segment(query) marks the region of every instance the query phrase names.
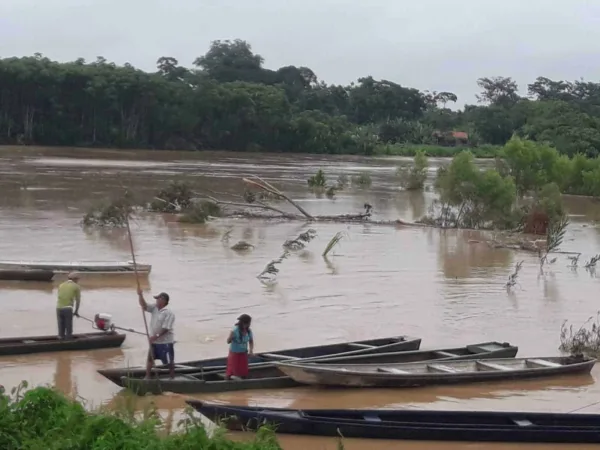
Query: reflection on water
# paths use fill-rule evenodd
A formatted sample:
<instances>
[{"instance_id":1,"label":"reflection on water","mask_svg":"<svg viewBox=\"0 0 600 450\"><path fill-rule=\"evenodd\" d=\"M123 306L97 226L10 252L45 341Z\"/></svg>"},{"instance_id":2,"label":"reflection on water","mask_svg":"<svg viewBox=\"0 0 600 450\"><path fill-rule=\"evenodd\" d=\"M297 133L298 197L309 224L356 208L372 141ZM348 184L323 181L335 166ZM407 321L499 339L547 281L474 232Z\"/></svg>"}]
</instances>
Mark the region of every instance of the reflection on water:
<instances>
[{"instance_id":1,"label":"reflection on water","mask_svg":"<svg viewBox=\"0 0 600 450\"><path fill-rule=\"evenodd\" d=\"M241 312L252 314L257 350L261 351L401 334L422 336L422 348L450 347L491 340L519 344L519 356L557 355L561 322L582 323L597 310L598 277L582 269L571 269L564 254L540 276L537 256L486 246L480 232L346 224L222 219L203 225L181 225L172 215L144 214L135 221L132 231L137 260L153 264L151 275L142 278L144 292L168 291L176 318L177 359L181 361L227 355L226 335ZM374 206L374 218L412 220L425 214L434 197L431 192L402 192L395 177L395 166L406 159L245 154L108 151L30 148L23 150L0 149L5 170L0 181L0 232L4 259L60 259L129 261L130 255L126 235L120 230L82 231L80 218L95 200L121 194L122 184L142 198L151 199L157 189L174 179L191 183L197 192L216 192L230 195L243 193L242 176L260 175L287 192L315 215L361 212L366 201ZM306 408L311 407L482 409L514 409L572 411L599 397L598 367L588 377L409 390L332 391L304 388L276 391L239 392L197 397L236 403ZM144 336L128 335L122 349L0 359L0 379L7 388L25 378L33 384L55 383L62 391L82 396L93 404L107 403L112 407L122 395L119 388L96 373L97 368L143 365L147 344ZM17 336L55 334L56 282L46 284L0 282L4 321L0 336ZM133 276L84 277L81 313L88 318L99 312L109 312L118 326L144 329ZM581 262L599 252L600 204L590 199L568 199L568 210L575 214L562 250L583 252ZM306 179L321 167L329 178L370 170L374 185L368 191L350 188L339 192L335 200L317 198L306 188ZM280 264L276 284L265 285L255 278L268 262L280 256L286 239L294 238L311 226L318 234L302 251L293 252ZM162 416L177 423L184 406L181 396L165 396L155 399ZM335 440L282 436L285 448L334 448ZM380 443L348 441L345 448L443 448L429 443ZM504 285L516 262L524 261L517 288L507 293ZM327 259L321 256L330 238L340 231L348 233ZM444 448L517 448L501 445L444 444ZM255 246L243 254L229 248L242 239ZM92 331L88 322L76 321L75 332ZM433 170L444 161L432 158ZM599 405L584 412L600 412ZM230 230L229 242L221 239Z\"/></svg>"}]
</instances>

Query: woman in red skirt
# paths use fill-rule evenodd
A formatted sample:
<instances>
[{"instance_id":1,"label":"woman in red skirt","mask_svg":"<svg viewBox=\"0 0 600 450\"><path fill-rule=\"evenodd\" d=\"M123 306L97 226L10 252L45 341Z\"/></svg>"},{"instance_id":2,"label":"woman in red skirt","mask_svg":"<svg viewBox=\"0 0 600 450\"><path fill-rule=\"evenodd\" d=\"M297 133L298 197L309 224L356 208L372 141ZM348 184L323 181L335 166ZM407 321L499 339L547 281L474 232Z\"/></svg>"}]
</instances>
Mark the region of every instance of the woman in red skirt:
<instances>
[{"instance_id":1,"label":"woman in red skirt","mask_svg":"<svg viewBox=\"0 0 600 450\"><path fill-rule=\"evenodd\" d=\"M248 354L253 355L254 342L252 332L250 328L251 322L251 317L246 314L242 314L228 337L227 342L230 346L227 365L226 375L226 379L230 379L234 377L244 378L248 376Z\"/></svg>"}]
</instances>

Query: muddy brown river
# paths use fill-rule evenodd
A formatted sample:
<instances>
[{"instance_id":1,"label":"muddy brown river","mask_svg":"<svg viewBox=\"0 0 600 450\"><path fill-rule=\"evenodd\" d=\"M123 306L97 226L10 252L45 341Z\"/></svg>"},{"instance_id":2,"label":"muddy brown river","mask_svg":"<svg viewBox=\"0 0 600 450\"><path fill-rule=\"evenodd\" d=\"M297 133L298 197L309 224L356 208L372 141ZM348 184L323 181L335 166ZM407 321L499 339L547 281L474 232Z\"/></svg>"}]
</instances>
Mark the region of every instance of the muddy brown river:
<instances>
[{"instance_id":1,"label":"muddy brown river","mask_svg":"<svg viewBox=\"0 0 600 450\"><path fill-rule=\"evenodd\" d=\"M168 291L176 318L176 357L179 361L226 355L226 336L240 312L252 315L257 351L404 334L423 337L421 349L470 344L489 340L508 341L519 346L519 356L558 356L560 326L566 319L578 325L597 313L600 279L582 267L573 271L565 254L540 278L536 255L474 243L482 236L477 232L328 223L312 225L318 237L282 263L276 284L262 284L256 277L267 263L282 254L282 243L309 228L302 222L225 219L202 225L182 225L166 215L146 215L135 220L132 229L137 259L154 267L143 288L148 292ZM374 207L374 218L412 220L426 213L434 193L409 193L399 190L394 168L407 159L247 154L216 152L195 153L25 148L1 148L0 153L0 260L130 260L127 236L121 231L84 231L78 223L91 203L119 194L125 189L146 198L172 180L186 180L199 192L218 192L220 197L243 192L242 176L259 175L291 195L313 214L359 213L366 202ZM600 385L594 382L600 375L600 366L588 376L545 380L403 390L354 390L329 392L306 388L272 391L249 391L208 395L202 398L241 404L302 408L315 407L515 410L600 412ZM53 384L65 392L85 398L90 406L114 405L123 400L119 388L96 373L96 369L143 364L147 345L145 337L129 333L122 349L0 358L0 384L10 388L24 379L33 384ZM0 282L0 296L4 318L0 332L1 337L54 334L56 285ZM118 326L144 330L132 276L83 278L82 315L90 317L99 312L110 313ZM600 203L581 198L566 198L572 222L561 250L582 252L581 261L600 252ZM339 192L336 199L318 198L307 189L306 179L320 167L333 182L340 175L369 171L373 181L371 189L349 189ZM347 439L346 449L484 449L548 448L552 446L461 443L377 442ZM335 439L280 436L285 449L336 448ZM167 420L180 417L184 402L180 396L169 395L152 399ZM328 240L340 230L347 234L327 261L321 255ZM524 261L515 292L507 293L504 285L516 262ZM241 239L255 245L252 251L242 255L228 248ZM76 333L92 330L88 323L80 319L75 326ZM224 232L232 228L229 246L220 241ZM431 160L431 177L442 160Z\"/></svg>"}]
</instances>

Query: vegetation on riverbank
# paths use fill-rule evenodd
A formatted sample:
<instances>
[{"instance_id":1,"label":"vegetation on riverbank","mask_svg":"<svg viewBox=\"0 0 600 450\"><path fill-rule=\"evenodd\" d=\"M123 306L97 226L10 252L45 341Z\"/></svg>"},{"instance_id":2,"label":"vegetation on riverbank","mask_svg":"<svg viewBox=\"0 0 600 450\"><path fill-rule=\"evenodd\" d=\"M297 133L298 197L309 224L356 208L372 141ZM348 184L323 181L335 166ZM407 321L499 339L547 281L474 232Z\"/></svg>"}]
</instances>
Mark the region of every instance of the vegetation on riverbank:
<instances>
[{"instance_id":1,"label":"vegetation on riverbank","mask_svg":"<svg viewBox=\"0 0 600 450\"><path fill-rule=\"evenodd\" d=\"M253 440L238 442L226 438L223 430L218 428L210 438L198 417L190 412L179 424L180 432L172 433L165 429L159 415L154 410L144 411L143 417L136 417L135 412L126 410L115 412L104 411L88 412L81 403L69 399L52 389L43 387L25 390L27 384L23 384L9 395L0 395L0 447L4 450L34 450L43 449L98 450L105 449L136 450L140 449L157 450L209 449L216 450L281 450L274 433L266 428L260 429Z\"/></svg>"},{"instance_id":2,"label":"vegetation on riverbank","mask_svg":"<svg viewBox=\"0 0 600 450\"><path fill-rule=\"evenodd\" d=\"M477 79L479 105L468 105L456 111L446 107L458 99L452 92L421 91L386 80L378 80L365 76L346 86L325 84L309 67L288 66L273 70L264 68L264 59L245 41L213 41L207 53L193 61L192 68L182 66L174 57L164 56L157 59L157 71L149 73L136 69L129 64L118 66L101 57L91 63L81 59L66 63L55 62L41 55L0 59L0 144L33 144L59 146L104 147L195 150L204 149L322 153L380 154L414 156L416 149L423 149L427 156L453 156L463 147L471 147L475 157L490 157L515 134L539 142L550 142L561 154L597 157L600 149L600 83L580 81L554 81L541 76L528 86L528 98L518 96L518 85L511 78L489 77Z\"/></svg>"},{"instance_id":3,"label":"vegetation on riverbank","mask_svg":"<svg viewBox=\"0 0 600 450\"><path fill-rule=\"evenodd\" d=\"M600 311L595 317L591 317L582 325L578 328L574 328L572 324L568 326L566 321L562 324L560 336L560 350L566 353L575 354L583 354L596 358L600 357Z\"/></svg>"}]
</instances>

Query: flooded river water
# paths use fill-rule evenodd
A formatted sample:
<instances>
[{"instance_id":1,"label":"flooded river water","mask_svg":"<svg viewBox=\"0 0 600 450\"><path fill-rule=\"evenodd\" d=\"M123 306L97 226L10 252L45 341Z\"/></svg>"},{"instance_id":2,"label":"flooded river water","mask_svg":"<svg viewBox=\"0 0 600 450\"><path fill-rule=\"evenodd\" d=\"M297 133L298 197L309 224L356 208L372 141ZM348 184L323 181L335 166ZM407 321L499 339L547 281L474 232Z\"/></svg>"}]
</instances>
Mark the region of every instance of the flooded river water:
<instances>
[{"instance_id":1,"label":"flooded river water","mask_svg":"<svg viewBox=\"0 0 600 450\"><path fill-rule=\"evenodd\" d=\"M244 311L252 316L257 351L404 334L423 337L421 349L464 345L490 340L507 341L519 346L519 356L557 356L560 326L565 319L580 325L599 309L597 297L600 280L584 269L572 270L563 254L542 278L534 255L473 243L481 234L474 232L368 225L316 224L317 238L282 263L276 285L263 285L256 277L268 262L282 254L282 243L308 229L306 223L294 222L222 219L205 225L182 225L162 215L148 215L135 220L132 231L138 260L154 266L144 289L148 292L168 291L176 318L177 360L184 360L226 355L226 337L237 316ZM220 196L243 192L241 176L260 175L299 200L300 204L314 214L359 213L366 202L374 207L374 218L411 220L425 214L434 194L401 192L393 173L401 160L261 154L100 151L67 149L5 148L0 150L0 247L2 260L130 260L128 241L122 231L84 231L79 224L86 209L94 202L122 192L124 188L146 198L173 179L189 181L197 191L218 191ZM556 411L567 412L600 401L599 366L588 376L535 381L407 390L362 390L327 392L307 388L215 394L202 397L225 402L290 407L413 408ZM118 403L120 389L96 373L96 369L143 364L147 346L145 337L129 333L122 349L0 358L0 383L9 388L24 380L37 384L52 383L65 392L78 394L93 405ZM55 334L55 285L0 282L0 299L4 316L0 337ZM82 315L90 317L99 312L111 313L117 325L144 330L132 276L83 280ZM583 252L581 261L600 252L600 204L587 199L567 198L567 206L572 217L563 250ZM370 189L341 191L335 200L317 198L307 190L306 179L321 167L332 180L342 173L350 176L368 169L374 182ZM508 445L346 441L346 448L460 449L519 448ZM281 436L284 448L336 448L334 439ZM153 399L164 417L180 416L184 401L177 395ZM256 246L248 254L237 254L221 241L222 234L232 226L230 245L242 239ZM517 289L509 295L504 287L508 276L519 260L524 260ZM320 257L328 241L338 230L348 233L327 261ZM80 319L74 331L85 332L92 328ZM600 403L581 411L600 413ZM441 161L432 160L432 172Z\"/></svg>"}]
</instances>

